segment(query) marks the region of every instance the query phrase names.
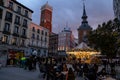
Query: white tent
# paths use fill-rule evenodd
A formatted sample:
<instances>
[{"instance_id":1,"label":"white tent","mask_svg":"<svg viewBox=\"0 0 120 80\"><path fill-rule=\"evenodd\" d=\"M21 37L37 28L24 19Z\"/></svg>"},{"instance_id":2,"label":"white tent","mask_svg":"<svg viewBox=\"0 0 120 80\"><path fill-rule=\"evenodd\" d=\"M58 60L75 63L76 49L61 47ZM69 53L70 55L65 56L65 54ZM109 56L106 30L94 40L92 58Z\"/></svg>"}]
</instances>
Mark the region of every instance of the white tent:
<instances>
[{"instance_id":1,"label":"white tent","mask_svg":"<svg viewBox=\"0 0 120 80\"><path fill-rule=\"evenodd\" d=\"M81 42L79 45L74 48L75 49L90 49L90 48L85 42Z\"/></svg>"}]
</instances>

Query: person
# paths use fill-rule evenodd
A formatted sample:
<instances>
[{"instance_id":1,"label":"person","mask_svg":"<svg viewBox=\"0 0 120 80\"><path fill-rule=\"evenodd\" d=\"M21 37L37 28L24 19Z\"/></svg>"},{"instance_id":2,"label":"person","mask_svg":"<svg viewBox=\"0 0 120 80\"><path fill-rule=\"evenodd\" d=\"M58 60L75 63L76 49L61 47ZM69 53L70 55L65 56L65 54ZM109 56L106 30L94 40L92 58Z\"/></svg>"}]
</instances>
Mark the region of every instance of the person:
<instances>
[{"instance_id":1,"label":"person","mask_svg":"<svg viewBox=\"0 0 120 80\"><path fill-rule=\"evenodd\" d=\"M72 68L69 68L67 76L67 79L65 80L75 80L75 76L73 71Z\"/></svg>"},{"instance_id":2,"label":"person","mask_svg":"<svg viewBox=\"0 0 120 80\"><path fill-rule=\"evenodd\" d=\"M103 68L100 72L99 71L97 75L100 76L100 75L103 76L107 75L105 68Z\"/></svg>"}]
</instances>

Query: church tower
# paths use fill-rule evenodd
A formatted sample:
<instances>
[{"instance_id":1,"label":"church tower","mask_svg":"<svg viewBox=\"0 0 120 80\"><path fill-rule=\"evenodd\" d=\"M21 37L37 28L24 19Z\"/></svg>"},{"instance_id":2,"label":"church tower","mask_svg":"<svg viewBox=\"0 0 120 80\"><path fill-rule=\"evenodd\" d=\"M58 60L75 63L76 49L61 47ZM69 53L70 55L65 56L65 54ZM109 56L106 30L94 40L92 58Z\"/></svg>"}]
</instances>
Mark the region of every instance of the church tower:
<instances>
[{"instance_id":1,"label":"church tower","mask_svg":"<svg viewBox=\"0 0 120 80\"><path fill-rule=\"evenodd\" d=\"M90 31L93 29L89 26L87 19L88 18L86 14L85 5L83 2L83 13L82 20L81 24L78 29L78 43L81 44L79 43L83 42L87 43L88 42L87 35L89 32Z\"/></svg>"},{"instance_id":2,"label":"church tower","mask_svg":"<svg viewBox=\"0 0 120 80\"><path fill-rule=\"evenodd\" d=\"M48 1L46 4L41 7L41 15L40 26L42 26L48 29L49 29L50 32L52 32L52 12L53 8L48 4Z\"/></svg>"}]
</instances>

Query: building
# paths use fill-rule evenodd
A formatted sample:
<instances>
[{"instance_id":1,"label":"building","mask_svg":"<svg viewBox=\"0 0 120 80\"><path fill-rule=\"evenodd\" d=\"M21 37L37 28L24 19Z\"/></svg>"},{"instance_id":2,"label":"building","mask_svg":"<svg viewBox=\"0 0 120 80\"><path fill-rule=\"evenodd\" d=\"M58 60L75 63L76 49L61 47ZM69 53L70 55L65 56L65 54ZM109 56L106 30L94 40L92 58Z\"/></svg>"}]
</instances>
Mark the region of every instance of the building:
<instances>
[{"instance_id":1,"label":"building","mask_svg":"<svg viewBox=\"0 0 120 80\"><path fill-rule=\"evenodd\" d=\"M49 56L57 56L58 54L57 55L58 51L58 34L52 33L51 33L49 37Z\"/></svg>"},{"instance_id":2,"label":"building","mask_svg":"<svg viewBox=\"0 0 120 80\"><path fill-rule=\"evenodd\" d=\"M41 16L40 25L46 28L51 32L52 32L52 10L53 10L52 6L49 5L47 1L47 3L41 7Z\"/></svg>"},{"instance_id":3,"label":"building","mask_svg":"<svg viewBox=\"0 0 120 80\"><path fill-rule=\"evenodd\" d=\"M48 51L49 37L49 30L32 22L31 22L29 34L29 52L30 54L29 55L33 54L34 56L34 54L40 56L47 56L48 55Z\"/></svg>"},{"instance_id":4,"label":"building","mask_svg":"<svg viewBox=\"0 0 120 80\"><path fill-rule=\"evenodd\" d=\"M83 13L82 20L83 20L81 24L78 29L78 44L82 43L80 42L84 42L88 43L87 35L89 32L90 31L93 29L89 26L87 19L86 11L85 8L85 4L83 4Z\"/></svg>"},{"instance_id":5,"label":"building","mask_svg":"<svg viewBox=\"0 0 120 80\"><path fill-rule=\"evenodd\" d=\"M60 52L64 51L63 52L65 51L66 53L66 51L75 47L74 37L70 28L69 27L65 27L58 35L58 51Z\"/></svg>"},{"instance_id":6,"label":"building","mask_svg":"<svg viewBox=\"0 0 120 80\"><path fill-rule=\"evenodd\" d=\"M3 48L7 50L8 51L4 51L10 53L8 54L8 58L11 59L11 58L14 59L16 58L16 53L19 52L26 53L28 42L28 38L29 30L28 26L29 27L32 20L31 18L32 16L33 11L20 3L15 0L0 0L0 44L1 42L0 46L1 48L0 49L4 49Z\"/></svg>"},{"instance_id":7,"label":"building","mask_svg":"<svg viewBox=\"0 0 120 80\"><path fill-rule=\"evenodd\" d=\"M113 0L113 7L115 18L118 18L120 21L120 0Z\"/></svg>"}]
</instances>

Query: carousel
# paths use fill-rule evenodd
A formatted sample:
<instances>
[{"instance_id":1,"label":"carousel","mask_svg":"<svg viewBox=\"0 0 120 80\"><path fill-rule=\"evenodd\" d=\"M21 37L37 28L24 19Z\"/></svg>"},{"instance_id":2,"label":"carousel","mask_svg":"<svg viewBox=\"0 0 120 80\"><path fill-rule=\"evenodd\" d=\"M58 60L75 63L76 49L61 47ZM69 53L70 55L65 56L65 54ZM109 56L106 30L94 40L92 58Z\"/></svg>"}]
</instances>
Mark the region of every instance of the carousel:
<instances>
[{"instance_id":1,"label":"carousel","mask_svg":"<svg viewBox=\"0 0 120 80\"><path fill-rule=\"evenodd\" d=\"M100 61L97 61L97 59L95 56L100 55L100 52L93 49L88 46L87 45L86 43L82 42L80 43L82 44L80 44L76 47L72 49L67 51L67 53L69 60L74 59L72 58L76 59L80 59L82 62L91 63L91 61L96 61L98 62ZM95 60L93 60L94 58ZM94 62L94 63L95 63L96 62Z\"/></svg>"}]
</instances>

